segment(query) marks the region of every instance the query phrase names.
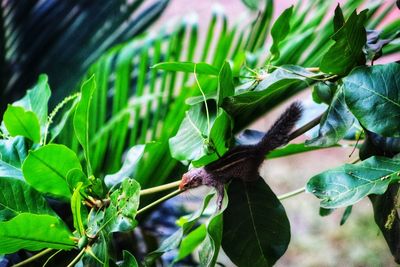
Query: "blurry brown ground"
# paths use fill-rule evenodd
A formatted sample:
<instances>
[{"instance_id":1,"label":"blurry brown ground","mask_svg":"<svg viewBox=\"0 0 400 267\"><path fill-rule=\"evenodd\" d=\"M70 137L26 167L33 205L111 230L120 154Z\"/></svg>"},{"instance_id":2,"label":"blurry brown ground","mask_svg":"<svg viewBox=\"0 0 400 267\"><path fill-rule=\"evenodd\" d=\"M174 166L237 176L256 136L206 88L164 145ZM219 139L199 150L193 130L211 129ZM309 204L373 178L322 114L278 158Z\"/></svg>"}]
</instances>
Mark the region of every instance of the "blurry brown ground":
<instances>
[{"instance_id":1,"label":"blurry brown ground","mask_svg":"<svg viewBox=\"0 0 400 267\"><path fill-rule=\"evenodd\" d=\"M332 214L326 217L319 217L319 201L313 195L305 193L283 201L286 210L291 224L292 238L288 249L284 256L277 262L276 266L396 266L382 235L373 220L372 206L368 200L361 201L353 207L353 211L348 220L343 226L339 225L344 209L337 210ZM265 178L272 189L278 195L304 186L310 177L324 170L341 165L346 162L351 162L357 155L357 150L350 159L352 148L332 148L283 158L266 161L261 171L261 175ZM173 18L179 19L191 13L196 13L199 19L200 30L204 29L209 20L213 3L222 6L231 23L244 14L246 9L240 0L223 0L219 1L205 0L200 1L186 0L172 0L170 5L157 24L159 26ZM275 110L248 128L266 130L287 105L282 105L279 109ZM276 1L275 17L296 1ZM302 100L309 97L311 91L307 91L293 98ZM220 260L227 266L234 266L221 255ZM398 11L391 16L400 15Z\"/></svg>"}]
</instances>

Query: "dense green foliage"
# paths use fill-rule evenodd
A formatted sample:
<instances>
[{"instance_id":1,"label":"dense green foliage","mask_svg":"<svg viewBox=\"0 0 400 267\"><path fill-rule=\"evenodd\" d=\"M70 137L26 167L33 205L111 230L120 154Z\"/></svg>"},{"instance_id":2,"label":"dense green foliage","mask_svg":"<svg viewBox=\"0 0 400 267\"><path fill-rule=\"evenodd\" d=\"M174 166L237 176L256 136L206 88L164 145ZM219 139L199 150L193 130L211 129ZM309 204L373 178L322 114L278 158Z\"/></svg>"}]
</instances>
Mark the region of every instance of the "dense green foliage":
<instances>
[{"instance_id":1,"label":"dense green foliage","mask_svg":"<svg viewBox=\"0 0 400 267\"><path fill-rule=\"evenodd\" d=\"M375 32L373 39L369 33L393 7L378 11L379 3L364 11L354 11L361 1L351 1L342 7L336 6L333 20L325 22L324 18L331 6L323 1L287 8L272 25L273 2L267 0L263 12L251 25L228 27L227 18L218 12L213 15L204 44L198 45L198 24L185 22L178 26L120 44L103 54L90 68L82 82L80 91L66 98L49 113L48 108L51 94L46 75L40 75L37 84L20 100L8 105L4 113L0 143L0 183L4 192L0 197L0 245L0 254L9 254L22 250L37 251L44 248L64 250L71 256L70 264L97 266L153 266L166 251L178 250L173 265L198 250L200 266L215 266L220 249L238 266L271 266L285 253L290 241L290 224L280 200L288 196L277 196L260 176L255 182L233 181L227 185L222 209L215 210L215 194L213 190L205 196L202 206L192 214L178 219L178 230L142 258L137 256L134 249L119 251L116 236L137 229L151 209L161 202L182 192L177 190L158 200L154 196L161 191L178 187L176 181L188 168L203 166L217 159L236 144L254 144L264 133L248 130L236 138L236 134L250 123L301 90L313 85L313 98L316 103L324 103L327 107L323 114L317 114L291 135L293 139L319 124L318 135L304 143L290 144L269 153L266 157L281 157L329 147L338 147L345 135L357 128L357 139L363 139L359 162L327 170L311 178L304 189L321 199L321 208L328 209L347 207L343 224L351 213L351 206L369 195L374 206L375 220L381 229L396 260L400 258L396 249L399 243L398 188L400 169L398 138L400 134L398 119L400 108L400 64L373 65L373 61L382 55L387 56L399 50L395 29L400 23L398 19L385 26L381 37ZM69 207L70 215L60 214L52 202ZM257 8L257 1L244 1L250 8ZM311 19L307 15L311 9L316 13Z\"/></svg>"}]
</instances>

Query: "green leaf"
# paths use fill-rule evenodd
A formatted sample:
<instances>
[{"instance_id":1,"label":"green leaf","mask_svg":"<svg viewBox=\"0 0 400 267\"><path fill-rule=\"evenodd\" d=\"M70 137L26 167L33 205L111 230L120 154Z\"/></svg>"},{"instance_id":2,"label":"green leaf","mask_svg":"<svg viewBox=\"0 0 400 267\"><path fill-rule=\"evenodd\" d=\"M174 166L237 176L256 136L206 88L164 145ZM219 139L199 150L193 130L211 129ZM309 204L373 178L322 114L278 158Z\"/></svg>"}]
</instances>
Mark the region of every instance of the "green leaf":
<instances>
[{"instance_id":1,"label":"green leaf","mask_svg":"<svg viewBox=\"0 0 400 267\"><path fill-rule=\"evenodd\" d=\"M82 197L80 193L83 183L79 182L74 190L74 191L71 198L71 208L73 217L74 227L77 231L79 235L81 237L85 235L85 229L83 221L82 212Z\"/></svg>"},{"instance_id":2,"label":"green leaf","mask_svg":"<svg viewBox=\"0 0 400 267\"><path fill-rule=\"evenodd\" d=\"M240 180L233 180L228 188L229 204L224 213L224 218L222 245L225 252L232 261L238 266L271 266L283 255L287 248L290 240L290 225L283 206L269 187L260 176L257 181L246 183Z\"/></svg>"},{"instance_id":3,"label":"green leaf","mask_svg":"<svg viewBox=\"0 0 400 267\"><path fill-rule=\"evenodd\" d=\"M242 0L242 1L246 6L252 10L257 10L259 8L260 0Z\"/></svg>"},{"instance_id":4,"label":"green leaf","mask_svg":"<svg viewBox=\"0 0 400 267\"><path fill-rule=\"evenodd\" d=\"M356 66L365 64L366 59L362 49L366 42L366 32L364 26L364 24L367 18L367 10L363 10L358 16L355 10L342 27L331 37L335 42L324 55L321 61L320 68L322 72L340 75L344 75L348 73ZM338 12L336 12L335 28L339 25L339 17Z\"/></svg>"},{"instance_id":5,"label":"green leaf","mask_svg":"<svg viewBox=\"0 0 400 267\"><path fill-rule=\"evenodd\" d=\"M122 264L120 264L117 266L124 267L137 267L139 266L134 256L129 252L125 250L123 252L123 260Z\"/></svg>"},{"instance_id":6,"label":"green leaf","mask_svg":"<svg viewBox=\"0 0 400 267\"><path fill-rule=\"evenodd\" d=\"M235 91L233 83L232 71L229 62L226 61L222 67L219 73L218 80L219 82L217 92L218 97L217 101L217 105L220 106L222 105L224 97L233 96Z\"/></svg>"},{"instance_id":7,"label":"green leaf","mask_svg":"<svg viewBox=\"0 0 400 267\"><path fill-rule=\"evenodd\" d=\"M89 132L89 113L91 101L96 85L95 80L93 75L89 80L85 81L81 88L81 97L80 101L77 105L74 117L73 122L75 133L76 136L83 148L85 156L87 167L87 173L89 177L92 173L90 161Z\"/></svg>"},{"instance_id":8,"label":"green leaf","mask_svg":"<svg viewBox=\"0 0 400 267\"><path fill-rule=\"evenodd\" d=\"M3 188L2 192L0 195L0 221L5 221L10 219L22 213L43 214L56 215L55 213L49 206L41 194L32 188L27 184L23 181L15 179L2 177L0 180L0 188Z\"/></svg>"},{"instance_id":9,"label":"green leaf","mask_svg":"<svg viewBox=\"0 0 400 267\"><path fill-rule=\"evenodd\" d=\"M27 143L23 137L16 137L14 138L8 139L4 139L0 140L0 158L2 161L7 163L15 167L20 168L28 153L29 147Z\"/></svg>"},{"instance_id":10,"label":"green leaf","mask_svg":"<svg viewBox=\"0 0 400 267\"><path fill-rule=\"evenodd\" d=\"M81 168L76 168L78 169L70 169L72 170L68 171L66 181L69 187L74 190L77 188L79 183L82 183L82 186L85 187L91 185L91 183L90 181L84 173Z\"/></svg>"},{"instance_id":11,"label":"green leaf","mask_svg":"<svg viewBox=\"0 0 400 267\"><path fill-rule=\"evenodd\" d=\"M272 60L276 60L280 57L279 44L286 38L290 31L290 21L293 11L293 6L290 6L292 7L286 9L278 18L273 25L271 29L271 34L273 41L273 43L270 49L270 52L272 56Z\"/></svg>"},{"instance_id":12,"label":"green leaf","mask_svg":"<svg viewBox=\"0 0 400 267\"><path fill-rule=\"evenodd\" d=\"M104 217L104 222L108 222L106 228L107 233L114 232L119 232L131 230L135 227L137 223L135 218L139 204L140 191L140 187L139 183L132 179L127 178L122 181L120 188L114 191L110 196L110 206L106 209Z\"/></svg>"},{"instance_id":13,"label":"green leaf","mask_svg":"<svg viewBox=\"0 0 400 267\"><path fill-rule=\"evenodd\" d=\"M7 163L1 160L0 161L0 177L5 177L14 178L18 179L23 180L23 175L21 169Z\"/></svg>"},{"instance_id":14,"label":"green leaf","mask_svg":"<svg viewBox=\"0 0 400 267\"><path fill-rule=\"evenodd\" d=\"M35 113L39 121L40 126L44 128L47 122L48 110L48 103L51 93L48 83L48 78L46 74L41 74L36 85L32 89L28 90L26 94L22 99L18 101L13 103L14 106L21 106L26 110Z\"/></svg>"},{"instance_id":15,"label":"green leaf","mask_svg":"<svg viewBox=\"0 0 400 267\"><path fill-rule=\"evenodd\" d=\"M174 260L174 262L177 262L183 259L192 253L202 242L205 238L207 233L206 226L202 224L194 230L189 233L185 238L183 238L178 251L178 255Z\"/></svg>"},{"instance_id":16,"label":"green leaf","mask_svg":"<svg viewBox=\"0 0 400 267\"><path fill-rule=\"evenodd\" d=\"M341 86L336 92L333 98L331 103L328 108L321 120L318 135L316 138L306 141L307 146L331 146L338 143L346 134L346 133L352 126L354 122L354 117L347 107L345 101L345 97Z\"/></svg>"},{"instance_id":17,"label":"green leaf","mask_svg":"<svg viewBox=\"0 0 400 267\"><path fill-rule=\"evenodd\" d=\"M346 104L354 115L359 121L361 125L371 131L386 137L400 137L400 125L397 120L400 116L400 64L396 63L391 63L386 65L378 65L370 67L359 67L352 71L348 76L343 79Z\"/></svg>"},{"instance_id":18,"label":"green leaf","mask_svg":"<svg viewBox=\"0 0 400 267\"><path fill-rule=\"evenodd\" d=\"M75 153L64 145L49 144L49 145L44 146L35 151L31 151L23 164L22 169L25 178L28 183L37 190L43 193L48 193L52 195L69 199L71 196L70 189L66 180L69 171L73 169L81 169L80 163Z\"/></svg>"},{"instance_id":19,"label":"green leaf","mask_svg":"<svg viewBox=\"0 0 400 267\"><path fill-rule=\"evenodd\" d=\"M313 101L319 104L321 103L330 104L331 104L333 98L337 87L336 84L325 82L318 82L313 88L312 95Z\"/></svg>"},{"instance_id":20,"label":"green leaf","mask_svg":"<svg viewBox=\"0 0 400 267\"><path fill-rule=\"evenodd\" d=\"M122 182L127 177L136 177L136 171L140 163L141 159L142 159L147 148L153 145L151 144L147 144L145 145L137 145L130 148L126 154L126 157L120 170L114 174L109 174L105 176L104 181L107 187L111 188L111 187L116 185Z\"/></svg>"},{"instance_id":21,"label":"green leaf","mask_svg":"<svg viewBox=\"0 0 400 267\"><path fill-rule=\"evenodd\" d=\"M341 219L340 224L340 225L344 225L347 220L349 217L352 211L352 207L354 206L350 206L346 207L346 208Z\"/></svg>"},{"instance_id":22,"label":"green leaf","mask_svg":"<svg viewBox=\"0 0 400 267\"><path fill-rule=\"evenodd\" d=\"M317 197L321 199L320 207L329 208L335 208L349 206L359 201L368 195L373 194L383 194L392 180L398 180L397 174L400 172L400 161L382 157L372 157L355 165L348 164L323 172L311 178L307 184L306 190L312 193Z\"/></svg>"},{"instance_id":23,"label":"green leaf","mask_svg":"<svg viewBox=\"0 0 400 267\"><path fill-rule=\"evenodd\" d=\"M215 266L220 249L222 240L223 226L223 211L227 208L228 202L228 198L226 192L224 192L224 196L222 205L221 209L211 216L207 225L205 238L201 245L199 253L200 265L203 266Z\"/></svg>"},{"instance_id":24,"label":"green leaf","mask_svg":"<svg viewBox=\"0 0 400 267\"><path fill-rule=\"evenodd\" d=\"M24 249L32 251L36 251L45 248L68 250L72 249L76 245L72 239L72 234L60 219L56 217L48 215L40 215L25 213L23 213L6 222L0 222L0 241L2 245L0 247L0 254L8 254L16 252L21 249Z\"/></svg>"},{"instance_id":25,"label":"green leaf","mask_svg":"<svg viewBox=\"0 0 400 267\"><path fill-rule=\"evenodd\" d=\"M335 12L333 20L334 30L335 33L338 32L341 27L345 24L345 21L339 2L336 8L335 7Z\"/></svg>"},{"instance_id":26,"label":"green leaf","mask_svg":"<svg viewBox=\"0 0 400 267\"><path fill-rule=\"evenodd\" d=\"M196 160L208 154L207 138L208 134L208 129L207 117L205 112L204 103L200 103L191 107L187 112L185 117L181 124L177 133L175 136L169 139L169 145L172 157L178 160L184 161L191 160Z\"/></svg>"},{"instance_id":27,"label":"green leaf","mask_svg":"<svg viewBox=\"0 0 400 267\"><path fill-rule=\"evenodd\" d=\"M152 68L157 69L169 71L176 71L188 73L194 73L195 69L197 74L203 74L207 75L218 76L219 74L219 70L213 66L206 63L200 62L201 63L187 62L162 62L164 63L159 63L152 66Z\"/></svg>"},{"instance_id":28,"label":"green leaf","mask_svg":"<svg viewBox=\"0 0 400 267\"><path fill-rule=\"evenodd\" d=\"M203 213L205 209L208 205L214 194L209 194L204 198L202 207L192 214L190 216L184 217L183 221L180 225L181 227L173 234L164 240L161 244L158 249L150 253L145 257L144 264L146 266L152 266L152 265L156 259L166 252L170 251L177 248L180 244L184 235L188 234L191 229L192 229Z\"/></svg>"},{"instance_id":29,"label":"green leaf","mask_svg":"<svg viewBox=\"0 0 400 267\"><path fill-rule=\"evenodd\" d=\"M31 140L36 143L40 143L40 127L38 119L33 111L27 111L21 107L13 106L9 105L4 115L3 120L5 125L11 136L16 136L20 135L30 139Z\"/></svg>"}]
</instances>

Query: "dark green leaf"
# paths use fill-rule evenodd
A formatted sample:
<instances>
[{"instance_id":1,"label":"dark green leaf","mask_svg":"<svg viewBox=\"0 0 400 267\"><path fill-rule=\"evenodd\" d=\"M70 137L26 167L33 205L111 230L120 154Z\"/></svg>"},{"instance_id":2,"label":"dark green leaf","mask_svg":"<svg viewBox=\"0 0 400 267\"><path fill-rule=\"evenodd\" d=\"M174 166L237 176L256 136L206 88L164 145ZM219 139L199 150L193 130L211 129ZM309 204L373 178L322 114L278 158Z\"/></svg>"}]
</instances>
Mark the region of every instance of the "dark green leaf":
<instances>
[{"instance_id":1,"label":"dark green leaf","mask_svg":"<svg viewBox=\"0 0 400 267\"><path fill-rule=\"evenodd\" d=\"M5 221L10 219L22 213L43 214L55 215L55 212L49 207L47 203L43 197L40 193L33 189L27 184L23 181L15 179L9 178L0 178L0 188L4 189L0 195L0 221Z\"/></svg>"},{"instance_id":2,"label":"dark green leaf","mask_svg":"<svg viewBox=\"0 0 400 267\"><path fill-rule=\"evenodd\" d=\"M48 110L48 103L51 93L48 83L48 79L47 75L40 75L37 83L32 89L28 90L25 96L20 100L14 103L13 105L22 107L26 110L35 113L39 121L40 126L43 127L47 124Z\"/></svg>"},{"instance_id":3,"label":"dark green leaf","mask_svg":"<svg viewBox=\"0 0 400 267\"><path fill-rule=\"evenodd\" d=\"M222 67L218 77L219 83L217 93L218 96L217 103L218 106L221 106L224 98L230 96L234 95L235 89L234 89L232 73L231 68L229 62L226 61Z\"/></svg>"},{"instance_id":4,"label":"dark green leaf","mask_svg":"<svg viewBox=\"0 0 400 267\"><path fill-rule=\"evenodd\" d=\"M398 212L396 206L398 202L399 190L400 188L398 184L392 184L386 192L382 195L370 195L369 197L373 205L374 214L374 218L376 223L379 227L384 237L397 264L400 264L400 220Z\"/></svg>"},{"instance_id":5,"label":"dark green leaf","mask_svg":"<svg viewBox=\"0 0 400 267\"><path fill-rule=\"evenodd\" d=\"M71 192L66 180L69 171L73 169L81 169L80 163L75 153L64 145L49 144L49 145L44 146L35 151L31 151L23 164L22 169L26 181L34 188L43 193L48 193L52 195L69 199L71 196Z\"/></svg>"},{"instance_id":6,"label":"dark green leaf","mask_svg":"<svg viewBox=\"0 0 400 267\"><path fill-rule=\"evenodd\" d=\"M26 213L22 213L10 220L5 222L0 222L0 240L1 244L0 249L0 254L8 254L16 252L21 249L24 249L32 251L36 251L45 248L50 248L68 250L72 249L75 244L72 238L72 234L60 219L56 217L48 215L39 215Z\"/></svg>"},{"instance_id":7,"label":"dark green leaf","mask_svg":"<svg viewBox=\"0 0 400 267\"><path fill-rule=\"evenodd\" d=\"M187 62L162 62L164 63L159 63L153 66L152 68L169 71L177 71L189 73L193 73L196 71L197 74L203 74L216 76L220 75L218 69L213 66L206 63L200 62L201 63Z\"/></svg>"},{"instance_id":8,"label":"dark green leaf","mask_svg":"<svg viewBox=\"0 0 400 267\"><path fill-rule=\"evenodd\" d=\"M134 256L129 252L125 250L123 252L123 260L122 264L120 264L117 266L124 267L138 267L138 264Z\"/></svg>"},{"instance_id":9,"label":"dark green leaf","mask_svg":"<svg viewBox=\"0 0 400 267\"><path fill-rule=\"evenodd\" d=\"M351 72L349 76L345 77L343 80L346 104L362 126L371 131L386 137L400 137L400 125L397 120L400 116L400 74L400 64L395 63L384 65L378 65L370 67L360 67Z\"/></svg>"},{"instance_id":10,"label":"dark green leaf","mask_svg":"<svg viewBox=\"0 0 400 267\"><path fill-rule=\"evenodd\" d=\"M238 266L271 266L283 255L287 248L290 240L290 225L285 210L275 195L260 176L257 181L248 183L238 180L233 180L228 189L229 201L228 207L224 213L224 219L222 245L225 252L232 261Z\"/></svg>"},{"instance_id":11,"label":"dark green leaf","mask_svg":"<svg viewBox=\"0 0 400 267\"><path fill-rule=\"evenodd\" d=\"M273 41L273 43L270 49L270 52L272 56L272 60L276 60L280 57L279 44L286 38L290 31L290 21L293 11L293 6L291 6L291 7L285 10L278 18L273 25L271 30L271 34Z\"/></svg>"},{"instance_id":12,"label":"dark green leaf","mask_svg":"<svg viewBox=\"0 0 400 267\"><path fill-rule=\"evenodd\" d=\"M320 207L329 208L335 208L348 206L352 205L370 194L383 194L386 190L390 182L398 180L398 174L400 170L400 161L382 157L373 157L354 165L350 164L346 164L340 167L325 171L311 178L307 184L306 190L312 193L316 196L321 199Z\"/></svg>"},{"instance_id":13,"label":"dark green leaf","mask_svg":"<svg viewBox=\"0 0 400 267\"><path fill-rule=\"evenodd\" d=\"M333 98L335 94L336 88L336 84L326 83L321 82L316 84L313 88L312 95L314 102L319 103L331 104Z\"/></svg>"},{"instance_id":14,"label":"dark green leaf","mask_svg":"<svg viewBox=\"0 0 400 267\"><path fill-rule=\"evenodd\" d=\"M321 207L320 207L319 211L319 215L322 217L330 215L335 209L328 209Z\"/></svg>"},{"instance_id":15,"label":"dark green leaf","mask_svg":"<svg viewBox=\"0 0 400 267\"><path fill-rule=\"evenodd\" d=\"M89 80L85 81L81 88L81 97L80 101L77 106L74 117L73 123L76 136L83 148L87 165L89 177L92 173L90 161L89 133L90 122L89 121L89 112L93 93L96 87L94 76L92 76Z\"/></svg>"},{"instance_id":16,"label":"dark green leaf","mask_svg":"<svg viewBox=\"0 0 400 267\"><path fill-rule=\"evenodd\" d=\"M30 111L26 111L25 109L21 107L13 106L9 105L4 115L3 120L6 127L8 131L11 136L23 136L31 140L36 143L40 143L40 127L38 119L34 112Z\"/></svg>"},{"instance_id":17,"label":"dark green leaf","mask_svg":"<svg viewBox=\"0 0 400 267\"><path fill-rule=\"evenodd\" d=\"M358 16L355 10L342 27L331 37L335 42L325 54L321 61L320 68L322 72L340 75L344 75L348 73L356 66L364 64L366 60L362 50L366 42L366 32L364 26L367 16L367 10L363 10ZM338 16L335 16L336 20L333 22L338 24Z\"/></svg>"},{"instance_id":18,"label":"dark green leaf","mask_svg":"<svg viewBox=\"0 0 400 267\"><path fill-rule=\"evenodd\" d=\"M341 219L340 224L340 225L344 225L347 220L349 217L352 211L352 207L354 206L350 206L346 207L346 208Z\"/></svg>"},{"instance_id":19,"label":"dark green leaf","mask_svg":"<svg viewBox=\"0 0 400 267\"><path fill-rule=\"evenodd\" d=\"M335 33L338 32L341 27L345 24L345 21L339 2L336 8L335 7L335 12L333 20L334 30Z\"/></svg>"},{"instance_id":20,"label":"dark green leaf","mask_svg":"<svg viewBox=\"0 0 400 267\"><path fill-rule=\"evenodd\" d=\"M306 141L307 146L331 146L335 144L343 138L348 130L351 128L354 122L354 117L349 110L345 102L345 97L342 88L338 88L330 105L321 120L319 132L317 137L313 139Z\"/></svg>"}]
</instances>

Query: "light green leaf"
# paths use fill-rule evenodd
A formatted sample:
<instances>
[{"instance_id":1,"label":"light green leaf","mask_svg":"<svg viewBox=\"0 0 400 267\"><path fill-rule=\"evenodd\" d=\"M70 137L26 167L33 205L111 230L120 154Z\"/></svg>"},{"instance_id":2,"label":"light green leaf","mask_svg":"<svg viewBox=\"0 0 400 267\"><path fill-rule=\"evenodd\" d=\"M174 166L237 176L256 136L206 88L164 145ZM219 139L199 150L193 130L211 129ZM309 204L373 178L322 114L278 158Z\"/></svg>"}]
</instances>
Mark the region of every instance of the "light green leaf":
<instances>
[{"instance_id":1,"label":"light green leaf","mask_svg":"<svg viewBox=\"0 0 400 267\"><path fill-rule=\"evenodd\" d=\"M39 121L40 127L45 127L47 122L48 110L48 103L51 93L48 83L48 78L46 74L41 74L36 85L32 89L28 90L26 94L22 99L18 101L13 103L14 106L21 106L26 110L35 113Z\"/></svg>"},{"instance_id":2,"label":"light green leaf","mask_svg":"<svg viewBox=\"0 0 400 267\"><path fill-rule=\"evenodd\" d=\"M92 173L90 161L89 133L89 114L91 101L96 85L95 80L93 75L90 79L84 82L81 88L81 97L80 101L77 106L74 117L73 122L75 134L79 142L82 146L84 151L87 167L87 174L89 177Z\"/></svg>"},{"instance_id":3,"label":"light green leaf","mask_svg":"<svg viewBox=\"0 0 400 267\"><path fill-rule=\"evenodd\" d=\"M8 254L16 252L21 249L24 249L32 251L36 251L45 248L68 250L72 249L76 245L72 239L72 234L60 219L56 217L48 215L42 215L23 213L6 222L0 222L0 243L2 244L0 247L0 254Z\"/></svg>"},{"instance_id":4,"label":"light green leaf","mask_svg":"<svg viewBox=\"0 0 400 267\"><path fill-rule=\"evenodd\" d=\"M76 190L74 189L77 188L78 184L81 183L83 187L91 185L91 182L80 168L76 168L78 169L70 169L72 170L68 171L66 181L69 186L72 190Z\"/></svg>"},{"instance_id":5,"label":"light green leaf","mask_svg":"<svg viewBox=\"0 0 400 267\"><path fill-rule=\"evenodd\" d=\"M156 64L151 68L169 71L177 71L189 73L194 73L195 69L197 74L204 74L208 75L217 76L219 75L219 72L217 68L213 66L206 63L200 62L201 63L187 62L165 62Z\"/></svg>"},{"instance_id":6,"label":"light green leaf","mask_svg":"<svg viewBox=\"0 0 400 267\"><path fill-rule=\"evenodd\" d=\"M396 63L391 63L386 65L378 65L370 67L360 67L355 69L346 77L343 80L346 104L362 126L371 131L386 137L400 137L400 125L399 121L400 113L400 64Z\"/></svg>"},{"instance_id":7,"label":"light green leaf","mask_svg":"<svg viewBox=\"0 0 400 267\"><path fill-rule=\"evenodd\" d=\"M32 188L24 181L10 178L0 178L0 188L4 189L0 195L0 221L8 220L22 213L43 214L56 215L55 213L49 206L41 194Z\"/></svg>"},{"instance_id":8,"label":"light green leaf","mask_svg":"<svg viewBox=\"0 0 400 267\"><path fill-rule=\"evenodd\" d=\"M183 238L178 251L178 255L174 260L174 262L177 262L183 259L192 253L202 242L205 238L207 233L206 225L202 224L194 230L190 232L187 236Z\"/></svg>"},{"instance_id":9,"label":"light green leaf","mask_svg":"<svg viewBox=\"0 0 400 267\"><path fill-rule=\"evenodd\" d=\"M234 95L235 90L234 88L233 81L232 72L230 64L226 61L222 67L219 73L218 80L219 82L217 92L218 97L217 102L218 107L222 105L223 101L224 98L230 96Z\"/></svg>"},{"instance_id":10,"label":"light green leaf","mask_svg":"<svg viewBox=\"0 0 400 267\"><path fill-rule=\"evenodd\" d=\"M49 145L44 146L35 151L31 151L23 164L22 169L26 181L34 188L43 193L48 193L52 195L69 199L71 196L70 189L66 180L69 171L73 169L81 169L80 163L75 153L64 145L49 144Z\"/></svg>"},{"instance_id":11,"label":"light green leaf","mask_svg":"<svg viewBox=\"0 0 400 267\"><path fill-rule=\"evenodd\" d=\"M354 165L348 164L323 172L311 178L307 184L306 190L312 193L317 197L321 199L320 207L327 208L335 208L349 206L354 204L370 194L384 194L389 184L393 181L397 181L400 170L400 161L382 157L373 157Z\"/></svg>"},{"instance_id":12,"label":"light green leaf","mask_svg":"<svg viewBox=\"0 0 400 267\"><path fill-rule=\"evenodd\" d=\"M273 43L270 49L270 52L272 56L272 60L277 60L280 56L279 45L281 41L282 41L286 38L290 31L290 21L293 11L293 6L291 6L291 7L285 10L278 18L273 25L271 29L271 34L273 41Z\"/></svg>"},{"instance_id":13,"label":"light green leaf","mask_svg":"<svg viewBox=\"0 0 400 267\"><path fill-rule=\"evenodd\" d=\"M366 43L366 32L364 26L364 24L367 18L367 10L363 10L358 16L355 10L342 27L331 37L335 42L322 58L320 66L322 72L340 75L344 75L348 73L356 66L364 64L366 60L362 49ZM339 18L335 16L337 18L335 21L335 28L337 28Z\"/></svg>"},{"instance_id":14,"label":"light green leaf","mask_svg":"<svg viewBox=\"0 0 400 267\"><path fill-rule=\"evenodd\" d=\"M11 136L19 136L17 135L23 136L31 140L36 143L40 143L40 127L38 119L34 112L30 111L26 111L25 109L21 107L13 106L9 105L4 115L3 120L5 125Z\"/></svg>"},{"instance_id":15,"label":"light green leaf","mask_svg":"<svg viewBox=\"0 0 400 267\"><path fill-rule=\"evenodd\" d=\"M81 237L85 235L85 229L82 216L82 209L81 211L82 203L82 197L80 193L83 183L79 182L73 192L71 199L71 208L73 217L74 227L77 231L79 235Z\"/></svg>"},{"instance_id":16,"label":"light green leaf","mask_svg":"<svg viewBox=\"0 0 400 267\"><path fill-rule=\"evenodd\" d=\"M345 136L347 132L352 126L355 120L354 117L349 110L345 102L344 92L341 86L337 90L333 98L331 103L328 108L321 120L318 135L316 138L306 141L307 146L331 146L337 143Z\"/></svg>"},{"instance_id":17,"label":"light green leaf","mask_svg":"<svg viewBox=\"0 0 400 267\"><path fill-rule=\"evenodd\" d=\"M120 264L117 266L124 267L137 267L139 266L134 256L129 252L125 250L123 252L123 260L122 264Z\"/></svg>"},{"instance_id":18,"label":"light green leaf","mask_svg":"<svg viewBox=\"0 0 400 267\"><path fill-rule=\"evenodd\" d=\"M290 239L290 225L284 208L275 195L260 176L256 182L244 182L240 180L233 180L228 188L229 204L224 214L222 246L225 252L232 261L238 266L244 267L249 266L272 266L285 252L288 246Z\"/></svg>"}]
</instances>

